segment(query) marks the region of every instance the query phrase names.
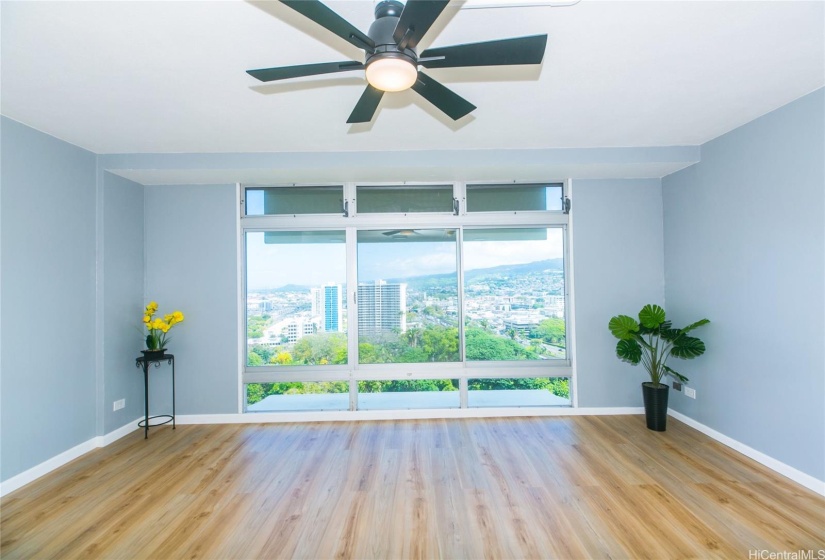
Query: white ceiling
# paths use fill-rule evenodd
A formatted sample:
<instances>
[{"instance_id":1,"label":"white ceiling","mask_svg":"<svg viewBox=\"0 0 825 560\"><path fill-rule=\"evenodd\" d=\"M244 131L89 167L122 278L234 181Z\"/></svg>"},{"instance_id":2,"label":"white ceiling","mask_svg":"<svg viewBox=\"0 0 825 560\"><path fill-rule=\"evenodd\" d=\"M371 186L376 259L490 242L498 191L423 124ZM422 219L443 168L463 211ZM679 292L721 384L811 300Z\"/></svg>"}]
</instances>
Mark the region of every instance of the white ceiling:
<instances>
[{"instance_id":1,"label":"white ceiling","mask_svg":"<svg viewBox=\"0 0 825 560\"><path fill-rule=\"evenodd\" d=\"M364 88L363 71L263 85L244 73L245 69L342 60L363 56L358 50L277 2L252 3L239 1L62 2L2 1L2 75L0 113L97 153L359 151L698 145L825 85L825 3L788 1L683 2L584 1L569 7L543 6L447 10L422 42L421 48L544 33L550 36L542 67L432 70L428 72L479 108L455 124L411 91L386 95L372 124L347 126L346 120ZM372 21L373 1L330 0L332 8L364 31Z\"/></svg>"}]
</instances>

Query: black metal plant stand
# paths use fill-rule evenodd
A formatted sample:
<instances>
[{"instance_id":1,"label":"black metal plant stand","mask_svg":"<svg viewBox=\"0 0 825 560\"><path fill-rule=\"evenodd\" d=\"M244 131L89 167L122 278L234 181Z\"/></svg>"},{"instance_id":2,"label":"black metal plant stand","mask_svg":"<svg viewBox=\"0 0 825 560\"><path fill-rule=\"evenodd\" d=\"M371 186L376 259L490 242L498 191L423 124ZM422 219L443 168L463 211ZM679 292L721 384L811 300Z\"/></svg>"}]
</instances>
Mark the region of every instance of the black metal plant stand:
<instances>
[{"instance_id":1,"label":"black metal plant stand","mask_svg":"<svg viewBox=\"0 0 825 560\"><path fill-rule=\"evenodd\" d=\"M136 358L135 366L142 369L144 374L145 396L145 416L144 420L139 422L138 426L144 428L145 435L145 439L148 439L149 428L163 425L172 422L172 429L175 429L175 360L174 355L168 354L164 354L154 358L143 356ZM154 364L155 368L159 368L163 360L172 366L172 415L168 414L149 416L149 368L150 364ZM156 419L165 418L163 421L150 424L150 420Z\"/></svg>"}]
</instances>

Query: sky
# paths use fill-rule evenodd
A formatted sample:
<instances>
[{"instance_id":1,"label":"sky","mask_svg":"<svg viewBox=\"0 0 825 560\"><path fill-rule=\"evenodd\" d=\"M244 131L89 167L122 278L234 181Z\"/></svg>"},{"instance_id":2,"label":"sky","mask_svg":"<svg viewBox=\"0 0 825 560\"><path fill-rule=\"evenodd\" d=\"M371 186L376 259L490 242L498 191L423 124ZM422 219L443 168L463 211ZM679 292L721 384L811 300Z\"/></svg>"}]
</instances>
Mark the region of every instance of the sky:
<instances>
[{"instance_id":1,"label":"sky","mask_svg":"<svg viewBox=\"0 0 825 560\"><path fill-rule=\"evenodd\" d=\"M344 242L329 243L265 244L263 232L251 232L247 234L247 281L249 290L274 288L289 284L312 286L332 282L338 284L346 284L346 246ZM456 244L448 242L417 242L413 243L360 243L358 247L358 282L390 278L397 278L455 272L457 268ZM508 264L519 264L563 257L563 231L558 228L550 228L546 240L496 241L465 241L464 248L465 271Z\"/></svg>"}]
</instances>

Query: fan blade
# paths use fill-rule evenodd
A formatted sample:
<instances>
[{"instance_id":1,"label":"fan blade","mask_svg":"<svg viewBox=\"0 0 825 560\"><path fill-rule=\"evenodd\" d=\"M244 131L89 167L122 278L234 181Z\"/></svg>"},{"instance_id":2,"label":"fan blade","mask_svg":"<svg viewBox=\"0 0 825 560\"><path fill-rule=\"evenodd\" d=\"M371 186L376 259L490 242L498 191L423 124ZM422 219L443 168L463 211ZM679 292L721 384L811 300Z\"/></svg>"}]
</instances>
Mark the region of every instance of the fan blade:
<instances>
[{"instance_id":1,"label":"fan blade","mask_svg":"<svg viewBox=\"0 0 825 560\"><path fill-rule=\"evenodd\" d=\"M362 123L371 121L384 93L384 92L368 84L347 121L348 124L357 123Z\"/></svg>"},{"instance_id":2,"label":"fan blade","mask_svg":"<svg viewBox=\"0 0 825 560\"><path fill-rule=\"evenodd\" d=\"M418 43L451 0L407 0L393 34L394 41L402 48L414 49Z\"/></svg>"},{"instance_id":3,"label":"fan blade","mask_svg":"<svg viewBox=\"0 0 825 560\"><path fill-rule=\"evenodd\" d=\"M457 120L473 111L476 107L431 77L419 71L417 81L411 88L435 106L454 120Z\"/></svg>"},{"instance_id":4,"label":"fan blade","mask_svg":"<svg viewBox=\"0 0 825 560\"><path fill-rule=\"evenodd\" d=\"M366 50L370 53L374 52L375 44L371 39L324 4L318 0L281 0L282 3L352 44L360 49Z\"/></svg>"},{"instance_id":5,"label":"fan blade","mask_svg":"<svg viewBox=\"0 0 825 560\"><path fill-rule=\"evenodd\" d=\"M440 48L428 49L420 54L418 63L427 68L443 68L477 66L512 65L541 64L547 41L547 35L532 36L460 45ZM429 58L435 58L435 60L425 60Z\"/></svg>"},{"instance_id":6,"label":"fan blade","mask_svg":"<svg viewBox=\"0 0 825 560\"><path fill-rule=\"evenodd\" d=\"M311 64L250 70L246 72L253 77L263 82L267 82L307 76L340 72L363 69L364 65L362 63L353 61L338 62Z\"/></svg>"}]
</instances>

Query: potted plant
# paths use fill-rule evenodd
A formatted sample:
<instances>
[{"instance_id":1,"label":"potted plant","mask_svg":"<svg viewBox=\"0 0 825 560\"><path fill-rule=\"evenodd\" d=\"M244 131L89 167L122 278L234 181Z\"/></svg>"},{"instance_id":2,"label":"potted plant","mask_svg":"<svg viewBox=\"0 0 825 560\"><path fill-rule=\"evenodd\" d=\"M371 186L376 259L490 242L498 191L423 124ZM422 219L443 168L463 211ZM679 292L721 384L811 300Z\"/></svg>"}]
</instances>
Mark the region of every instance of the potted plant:
<instances>
[{"instance_id":1,"label":"potted plant","mask_svg":"<svg viewBox=\"0 0 825 560\"><path fill-rule=\"evenodd\" d=\"M171 314L167 314L162 318L154 316L158 309L158 304L152 300L145 308L143 318L143 322L148 332L145 340L147 349L143 351L145 358L155 359L163 356L169 341L168 333L171 328L184 320L183 312L175 311Z\"/></svg>"},{"instance_id":2,"label":"potted plant","mask_svg":"<svg viewBox=\"0 0 825 560\"><path fill-rule=\"evenodd\" d=\"M642 383L647 428L657 431L665 431L666 427L668 393L670 388L661 380L669 375L682 383L688 383L688 378L670 368L666 363L670 357L692 359L703 354L706 346L700 339L687 334L692 330L708 323L709 319L702 319L683 328L673 328L671 322L666 320L665 310L661 306L648 304L643 307L638 315L638 322L635 318L625 315L618 315L611 318L608 325L611 332L619 341L616 347L616 354L622 360L637 366L641 361L650 377L650 381Z\"/></svg>"}]
</instances>

